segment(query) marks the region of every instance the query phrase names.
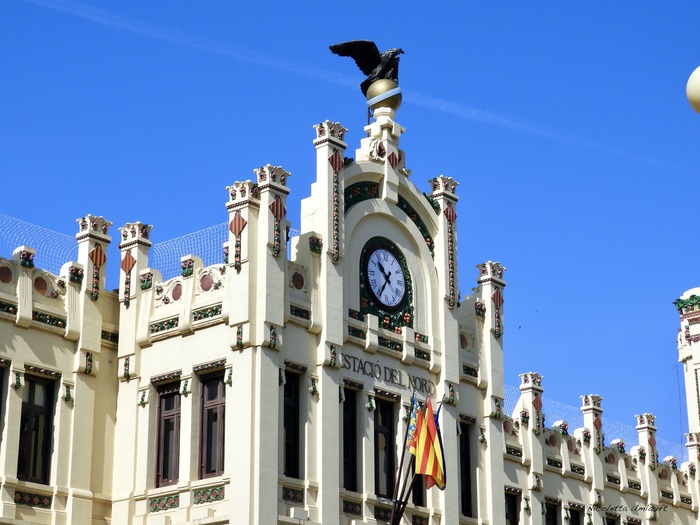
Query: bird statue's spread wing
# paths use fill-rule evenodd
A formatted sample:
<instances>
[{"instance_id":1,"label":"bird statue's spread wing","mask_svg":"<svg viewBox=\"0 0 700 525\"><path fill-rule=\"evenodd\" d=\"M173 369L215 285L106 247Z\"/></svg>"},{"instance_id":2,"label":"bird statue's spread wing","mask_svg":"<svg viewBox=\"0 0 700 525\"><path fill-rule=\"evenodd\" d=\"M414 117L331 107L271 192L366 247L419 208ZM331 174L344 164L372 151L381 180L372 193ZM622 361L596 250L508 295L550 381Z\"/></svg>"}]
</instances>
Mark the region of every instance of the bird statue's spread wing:
<instances>
[{"instance_id":1,"label":"bird statue's spread wing","mask_svg":"<svg viewBox=\"0 0 700 525\"><path fill-rule=\"evenodd\" d=\"M335 54L342 56L353 58L360 70L366 75L370 75L376 67L380 64L382 56L374 42L366 40L356 40L329 46L330 50Z\"/></svg>"}]
</instances>

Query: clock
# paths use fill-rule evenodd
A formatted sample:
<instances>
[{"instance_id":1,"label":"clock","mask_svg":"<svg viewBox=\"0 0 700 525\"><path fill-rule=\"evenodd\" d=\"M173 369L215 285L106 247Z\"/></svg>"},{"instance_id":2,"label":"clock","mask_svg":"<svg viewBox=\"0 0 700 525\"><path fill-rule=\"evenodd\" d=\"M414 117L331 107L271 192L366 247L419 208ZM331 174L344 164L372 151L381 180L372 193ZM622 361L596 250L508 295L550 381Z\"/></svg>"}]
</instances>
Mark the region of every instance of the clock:
<instances>
[{"instance_id":1,"label":"clock","mask_svg":"<svg viewBox=\"0 0 700 525\"><path fill-rule=\"evenodd\" d=\"M390 251L382 247L378 247L371 252L365 260L365 276L370 293L379 306L389 310L398 308L403 302L407 290L406 279L402 266L396 256Z\"/></svg>"}]
</instances>

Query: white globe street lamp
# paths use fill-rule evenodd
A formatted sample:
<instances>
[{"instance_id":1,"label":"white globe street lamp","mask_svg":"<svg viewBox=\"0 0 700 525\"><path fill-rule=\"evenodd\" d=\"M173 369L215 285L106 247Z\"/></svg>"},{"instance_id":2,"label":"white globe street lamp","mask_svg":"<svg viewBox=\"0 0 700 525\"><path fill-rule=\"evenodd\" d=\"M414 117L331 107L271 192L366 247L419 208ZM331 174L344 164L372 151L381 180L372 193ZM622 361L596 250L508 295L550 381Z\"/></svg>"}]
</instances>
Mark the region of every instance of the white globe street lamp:
<instances>
[{"instance_id":1,"label":"white globe street lamp","mask_svg":"<svg viewBox=\"0 0 700 525\"><path fill-rule=\"evenodd\" d=\"M696 112L700 113L700 67L698 67L690 76L687 83L686 90L687 97L689 102L692 107Z\"/></svg>"}]
</instances>

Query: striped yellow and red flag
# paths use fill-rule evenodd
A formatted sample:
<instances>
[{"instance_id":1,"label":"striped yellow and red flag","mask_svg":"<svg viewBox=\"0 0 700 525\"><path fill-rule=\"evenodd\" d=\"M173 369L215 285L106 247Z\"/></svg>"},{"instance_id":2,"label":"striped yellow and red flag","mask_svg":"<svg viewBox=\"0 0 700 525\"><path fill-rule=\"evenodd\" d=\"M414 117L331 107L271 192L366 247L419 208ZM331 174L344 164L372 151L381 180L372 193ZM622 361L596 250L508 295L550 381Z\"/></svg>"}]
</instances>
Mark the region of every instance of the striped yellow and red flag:
<instances>
[{"instance_id":1,"label":"striped yellow and red flag","mask_svg":"<svg viewBox=\"0 0 700 525\"><path fill-rule=\"evenodd\" d=\"M428 396L425 409L425 415L418 411L417 416L416 430L414 435L415 439L415 448L411 447L411 452L415 452L416 459L415 464L415 473L425 475L425 488L436 486L441 490L444 490L446 482L444 457L439 435L439 431L436 426L430 399Z\"/></svg>"}]
</instances>

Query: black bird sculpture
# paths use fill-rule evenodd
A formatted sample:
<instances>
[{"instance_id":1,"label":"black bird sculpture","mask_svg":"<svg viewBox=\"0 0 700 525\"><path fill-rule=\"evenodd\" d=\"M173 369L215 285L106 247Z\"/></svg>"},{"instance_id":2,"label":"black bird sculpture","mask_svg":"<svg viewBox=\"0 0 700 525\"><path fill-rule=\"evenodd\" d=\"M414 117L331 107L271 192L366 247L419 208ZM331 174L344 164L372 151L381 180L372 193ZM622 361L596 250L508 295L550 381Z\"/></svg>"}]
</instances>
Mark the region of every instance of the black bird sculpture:
<instances>
[{"instance_id":1,"label":"black bird sculpture","mask_svg":"<svg viewBox=\"0 0 700 525\"><path fill-rule=\"evenodd\" d=\"M393 81L398 85L398 75L399 55L405 52L399 48L392 48L381 54L374 42L366 40L356 40L329 46L331 51L335 54L353 58L359 69L368 77L360 85L363 94L366 96L369 86L375 81L381 79L388 79Z\"/></svg>"}]
</instances>

